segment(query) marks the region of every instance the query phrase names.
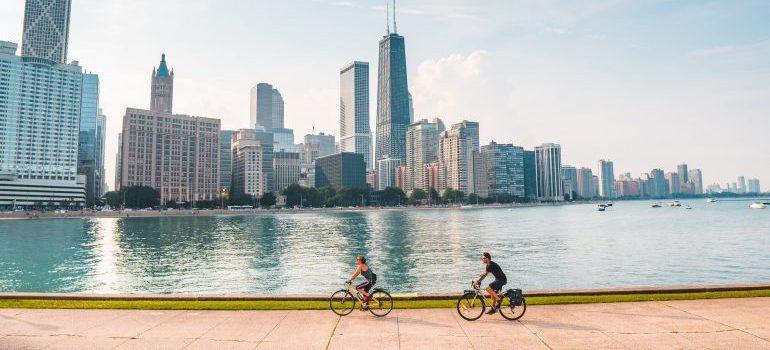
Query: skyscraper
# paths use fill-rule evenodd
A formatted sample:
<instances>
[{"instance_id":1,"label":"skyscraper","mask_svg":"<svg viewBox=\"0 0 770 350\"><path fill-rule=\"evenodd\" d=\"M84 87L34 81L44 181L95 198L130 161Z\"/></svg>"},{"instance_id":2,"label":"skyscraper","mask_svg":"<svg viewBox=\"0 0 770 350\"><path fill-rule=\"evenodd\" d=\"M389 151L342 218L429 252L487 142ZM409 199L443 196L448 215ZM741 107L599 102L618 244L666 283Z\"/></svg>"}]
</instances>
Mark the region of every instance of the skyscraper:
<instances>
[{"instance_id":1,"label":"skyscraper","mask_svg":"<svg viewBox=\"0 0 770 350\"><path fill-rule=\"evenodd\" d=\"M99 106L99 77L95 74L83 74L81 93L81 99L78 146L78 158L77 173L85 176L86 192L86 201L87 205L92 205L95 201L95 199L100 197L103 180L103 138L102 140L104 127Z\"/></svg>"},{"instance_id":2,"label":"skyscraper","mask_svg":"<svg viewBox=\"0 0 770 350\"><path fill-rule=\"evenodd\" d=\"M358 153L363 155L368 169L375 168L372 160L371 147L372 143L370 126L369 81L369 63L356 61L345 66L340 72L340 140L341 152L349 152Z\"/></svg>"},{"instance_id":3,"label":"skyscraper","mask_svg":"<svg viewBox=\"0 0 770 350\"><path fill-rule=\"evenodd\" d=\"M411 112L406 65L405 42L403 36L397 34L396 25L394 20L394 32L390 33L389 26L386 34L379 42L378 82L376 140L376 150L375 159L377 160L387 156L405 161L406 155L406 133L407 127L411 122Z\"/></svg>"},{"instance_id":4,"label":"skyscraper","mask_svg":"<svg viewBox=\"0 0 770 350\"><path fill-rule=\"evenodd\" d=\"M677 166L677 172L679 176L680 180L680 186L686 186L690 181L689 175L688 166L686 163L682 163ZM674 189L670 189L670 192L674 193L683 192L681 188L678 188Z\"/></svg>"},{"instance_id":5,"label":"skyscraper","mask_svg":"<svg viewBox=\"0 0 770 350\"><path fill-rule=\"evenodd\" d=\"M523 198L525 195L524 182L524 151L522 147L515 146L511 144L499 144L493 141L486 145L482 146L477 154L479 155L478 163L474 166L480 170L476 180L480 187L486 186L486 188L476 188L476 193L480 195L483 193L486 197L501 199L501 197L519 197Z\"/></svg>"},{"instance_id":6,"label":"skyscraper","mask_svg":"<svg viewBox=\"0 0 770 350\"><path fill-rule=\"evenodd\" d=\"M590 199L596 196L595 190L593 187L593 171L589 168L581 168L577 170L577 186L576 190L578 195L583 199Z\"/></svg>"},{"instance_id":7,"label":"skyscraper","mask_svg":"<svg viewBox=\"0 0 770 350\"><path fill-rule=\"evenodd\" d=\"M681 193L682 186L681 179L680 175L677 173L670 172L665 174L665 177L668 184L669 194L673 195L677 193Z\"/></svg>"},{"instance_id":8,"label":"skyscraper","mask_svg":"<svg viewBox=\"0 0 770 350\"><path fill-rule=\"evenodd\" d=\"M429 122L426 118L420 121L409 125L407 130L406 145L406 161L407 171L404 191L410 191L417 188L427 191L431 188L426 183L425 173L427 164L437 161L439 154L439 135L445 131L445 127L443 123L438 117Z\"/></svg>"},{"instance_id":9,"label":"skyscraper","mask_svg":"<svg viewBox=\"0 0 770 350\"><path fill-rule=\"evenodd\" d=\"M383 190L388 187L392 187L397 186L397 169L402 165L400 159L386 157L377 161L377 183L376 190Z\"/></svg>"},{"instance_id":10,"label":"skyscraper","mask_svg":"<svg viewBox=\"0 0 770 350\"><path fill-rule=\"evenodd\" d=\"M265 140L264 135L258 134L263 132L252 129L240 129L234 133L231 150L232 150L232 181L231 186L233 195L249 195L255 197L260 197L266 193L271 192L270 185L274 180L272 176L273 172L273 156L272 141L269 137Z\"/></svg>"},{"instance_id":11,"label":"skyscraper","mask_svg":"<svg viewBox=\"0 0 770 350\"><path fill-rule=\"evenodd\" d=\"M219 139L220 143L220 180L219 189L220 191L224 190L229 192L231 190L232 178L232 138L235 131L231 130L221 130Z\"/></svg>"},{"instance_id":12,"label":"skyscraper","mask_svg":"<svg viewBox=\"0 0 770 350\"><path fill-rule=\"evenodd\" d=\"M33 60L37 59L56 64L67 64L68 41L71 7L71 0L26 0L23 30L22 49L22 56Z\"/></svg>"},{"instance_id":13,"label":"skyscraper","mask_svg":"<svg viewBox=\"0 0 770 350\"><path fill-rule=\"evenodd\" d=\"M279 151L274 153L273 166L275 181L274 189L276 193L279 193L291 185L299 182L300 178L301 164L300 153Z\"/></svg>"},{"instance_id":14,"label":"skyscraper","mask_svg":"<svg viewBox=\"0 0 770 350\"><path fill-rule=\"evenodd\" d=\"M349 153L339 153L319 158L316 160L315 173L315 187L331 187L336 189L345 188L367 188L365 163L362 155L355 153Z\"/></svg>"},{"instance_id":15,"label":"skyscraper","mask_svg":"<svg viewBox=\"0 0 770 350\"><path fill-rule=\"evenodd\" d=\"M336 153L335 137L322 132L318 134L308 134L304 136L305 156L305 164L312 164L317 158L327 156Z\"/></svg>"},{"instance_id":16,"label":"skyscraper","mask_svg":"<svg viewBox=\"0 0 770 350\"><path fill-rule=\"evenodd\" d=\"M161 60L158 68L153 68L151 87L151 94L150 111L169 114L173 113L172 112L173 96L174 76L173 70L169 71L165 58L165 54L162 54Z\"/></svg>"},{"instance_id":17,"label":"skyscraper","mask_svg":"<svg viewBox=\"0 0 770 350\"><path fill-rule=\"evenodd\" d=\"M691 184L692 192L694 194L703 194L703 184L702 173L700 169L693 169L688 171L688 179Z\"/></svg>"},{"instance_id":18,"label":"skyscraper","mask_svg":"<svg viewBox=\"0 0 770 350\"><path fill-rule=\"evenodd\" d=\"M614 191L615 187L614 186L614 165L612 161L606 160L600 160L599 163L599 196L606 198L615 198Z\"/></svg>"},{"instance_id":19,"label":"skyscraper","mask_svg":"<svg viewBox=\"0 0 770 350\"><path fill-rule=\"evenodd\" d=\"M77 175L79 131L83 77L82 68L75 64L62 64L67 50L61 51L61 60L35 59L39 57L16 56L17 44L0 41L0 126L0 206L56 206L68 203L83 205L85 201L84 177ZM64 12L38 14L33 9L55 10L49 6L56 2L27 1L25 40L39 40L41 35L53 39L61 37L54 29L49 33L41 33L36 30L52 29L45 25L35 25L32 16L38 16L42 19L55 15L69 15L68 10ZM36 54L39 43L26 43L30 49L25 53Z\"/></svg>"},{"instance_id":20,"label":"skyscraper","mask_svg":"<svg viewBox=\"0 0 770 350\"><path fill-rule=\"evenodd\" d=\"M474 193L474 168L473 164L474 152L479 152L479 125L477 122L463 121L462 122L452 125L451 129L444 132L439 139L439 159L440 177L439 181L440 185L439 192L441 192L448 188L461 191L467 194Z\"/></svg>"},{"instance_id":21,"label":"skyscraper","mask_svg":"<svg viewBox=\"0 0 770 350\"><path fill-rule=\"evenodd\" d=\"M528 200L537 200L537 177L535 153L534 151L530 151L524 150L524 174L525 196Z\"/></svg>"},{"instance_id":22,"label":"skyscraper","mask_svg":"<svg viewBox=\"0 0 770 350\"><path fill-rule=\"evenodd\" d=\"M220 196L220 138L220 120L216 119L181 115L175 115L139 109L127 108L123 119L121 161L121 187L140 186L150 186L160 191L160 198L162 205L169 201L194 203L200 200L214 200Z\"/></svg>"},{"instance_id":23,"label":"skyscraper","mask_svg":"<svg viewBox=\"0 0 770 350\"><path fill-rule=\"evenodd\" d=\"M742 194L747 192L747 190L745 176L739 176L737 179L737 185L736 187L737 193Z\"/></svg>"},{"instance_id":24,"label":"skyscraper","mask_svg":"<svg viewBox=\"0 0 770 350\"><path fill-rule=\"evenodd\" d=\"M576 167L566 165L562 167L562 177L565 184L565 193L572 199L574 199L574 195L578 193L578 173Z\"/></svg>"},{"instance_id":25,"label":"skyscraper","mask_svg":"<svg viewBox=\"0 0 770 350\"><path fill-rule=\"evenodd\" d=\"M539 201L563 201L564 197L561 172L561 145L551 143L547 143L535 148L536 162L537 192Z\"/></svg>"},{"instance_id":26,"label":"skyscraper","mask_svg":"<svg viewBox=\"0 0 770 350\"><path fill-rule=\"evenodd\" d=\"M749 179L748 182L748 192L751 193L761 193L761 190L760 183L759 179L753 178L755 179Z\"/></svg>"},{"instance_id":27,"label":"skyscraper","mask_svg":"<svg viewBox=\"0 0 770 350\"><path fill-rule=\"evenodd\" d=\"M280 92L271 85L267 83L260 83L252 87L250 94L250 127L254 127L258 125L264 128L268 132L272 132L275 128L284 128L284 101Z\"/></svg>"}]
</instances>

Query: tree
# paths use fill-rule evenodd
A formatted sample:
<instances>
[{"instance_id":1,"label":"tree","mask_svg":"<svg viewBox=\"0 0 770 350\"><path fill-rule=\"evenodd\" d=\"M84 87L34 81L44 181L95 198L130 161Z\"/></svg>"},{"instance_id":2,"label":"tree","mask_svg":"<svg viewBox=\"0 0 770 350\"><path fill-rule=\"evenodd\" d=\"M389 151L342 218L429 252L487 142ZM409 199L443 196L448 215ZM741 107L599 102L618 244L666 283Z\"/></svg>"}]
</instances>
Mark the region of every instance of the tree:
<instances>
[{"instance_id":1,"label":"tree","mask_svg":"<svg viewBox=\"0 0 770 350\"><path fill-rule=\"evenodd\" d=\"M248 194L239 194L237 195L231 195L230 198L229 204L232 205L249 205L253 206L254 204L254 197Z\"/></svg>"},{"instance_id":2,"label":"tree","mask_svg":"<svg viewBox=\"0 0 770 350\"><path fill-rule=\"evenodd\" d=\"M410 199L417 204L421 201L428 198L428 193L421 189L417 188L413 190L410 196Z\"/></svg>"},{"instance_id":3,"label":"tree","mask_svg":"<svg viewBox=\"0 0 770 350\"><path fill-rule=\"evenodd\" d=\"M382 192L380 197L382 205L389 206L395 206L400 205L405 203L406 197L405 193L400 188L396 187L386 187Z\"/></svg>"},{"instance_id":4,"label":"tree","mask_svg":"<svg viewBox=\"0 0 770 350\"><path fill-rule=\"evenodd\" d=\"M451 188L447 188L444 192L443 197L443 201L447 203L458 203L463 201L465 197L465 195L463 191L458 191Z\"/></svg>"},{"instance_id":5,"label":"tree","mask_svg":"<svg viewBox=\"0 0 770 350\"><path fill-rule=\"evenodd\" d=\"M479 203L480 199L480 197L475 193L471 193L468 197L468 202L474 204L475 204Z\"/></svg>"},{"instance_id":6,"label":"tree","mask_svg":"<svg viewBox=\"0 0 770 350\"><path fill-rule=\"evenodd\" d=\"M140 208L154 207L160 204L160 193L154 188L146 186L132 186L121 189L121 195L125 200L126 207L137 209Z\"/></svg>"},{"instance_id":7,"label":"tree","mask_svg":"<svg viewBox=\"0 0 770 350\"><path fill-rule=\"evenodd\" d=\"M259 202L261 207L266 208L268 208L273 206L277 203L276 197L273 193L269 192L267 193L266 193L260 198Z\"/></svg>"},{"instance_id":8,"label":"tree","mask_svg":"<svg viewBox=\"0 0 770 350\"><path fill-rule=\"evenodd\" d=\"M110 191L104 194L104 196L106 204L113 208L113 209L118 208L122 206L122 196L120 191Z\"/></svg>"},{"instance_id":9,"label":"tree","mask_svg":"<svg viewBox=\"0 0 770 350\"><path fill-rule=\"evenodd\" d=\"M307 196L306 191L303 187L298 184L292 184L282 191L282 195L286 196L286 206L291 207L304 206L307 202Z\"/></svg>"},{"instance_id":10,"label":"tree","mask_svg":"<svg viewBox=\"0 0 770 350\"><path fill-rule=\"evenodd\" d=\"M435 204L439 203L440 199L440 196L438 192L435 188L431 188L429 193L430 199L431 204Z\"/></svg>"},{"instance_id":11,"label":"tree","mask_svg":"<svg viewBox=\"0 0 770 350\"><path fill-rule=\"evenodd\" d=\"M198 200L197 202L196 200L194 207L198 209L210 209L214 208L219 205L219 201L209 200Z\"/></svg>"}]
</instances>

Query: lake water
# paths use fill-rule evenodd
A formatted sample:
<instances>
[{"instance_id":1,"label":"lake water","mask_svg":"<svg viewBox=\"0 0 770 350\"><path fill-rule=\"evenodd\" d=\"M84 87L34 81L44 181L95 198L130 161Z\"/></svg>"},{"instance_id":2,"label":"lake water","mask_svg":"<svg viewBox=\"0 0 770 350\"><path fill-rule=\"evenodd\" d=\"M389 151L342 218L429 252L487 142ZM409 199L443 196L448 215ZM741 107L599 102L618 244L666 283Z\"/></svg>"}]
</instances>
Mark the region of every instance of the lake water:
<instances>
[{"instance_id":1,"label":"lake water","mask_svg":"<svg viewBox=\"0 0 770 350\"><path fill-rule=\"evenodd\" d=\"M653 208L645 201L619 202L605 212L597 212L595 205L573 205L553 207L438 210L388 210L341 213L312 213L251 216L13 220L0 221L0 291L47 292L201 293L328 293L340 287L353 268L356 255L365 254L378 278L378 284L396 292L458 291L482 271L481 251L489 251L506 272L510 283L526 290L547 289L770 282L770 210L750 210L748 201L722 201L711 204L699 200L682 202L695 208Z\"/></svg>"}]
</instances>

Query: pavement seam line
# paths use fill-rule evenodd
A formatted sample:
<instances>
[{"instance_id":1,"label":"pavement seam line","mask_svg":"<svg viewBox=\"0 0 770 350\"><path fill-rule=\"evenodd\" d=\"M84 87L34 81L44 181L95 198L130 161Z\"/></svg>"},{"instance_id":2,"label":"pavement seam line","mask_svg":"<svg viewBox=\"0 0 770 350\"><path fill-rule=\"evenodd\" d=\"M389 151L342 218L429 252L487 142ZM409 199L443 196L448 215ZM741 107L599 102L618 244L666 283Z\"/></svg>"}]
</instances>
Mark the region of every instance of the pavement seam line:
<instances>
[{"instance_id":1,"label":"pavement seam line","mask_svg":"<svg viewBox=\"0 0 770 350\"><path fill-rule=\"evenodd\" d=\"M337 322L335 324L327 341L325 348L325 350L328 350L332 339L337 328L342 318L342 316L338 316Z\"/></svg>"},{"instance_id":2,"label":"pavement seam line","mask_svg":"<svg viewBox=\"0 0 770 350\"><path fill-rule=\"evenodd\" d=\"M399 315L397 314L396 316L397 332L398 349L400 350L401 349L400 344L401 346L400 333L400 328Z\"/></svg>"},{"instance_id":3,"label":"pavement seam line","mask_svg":"<svg viewBox=\"0 0 770 350\"><path fill-rule=\"evenodd\" d=\"M707 317L696 314L676 307L672 305L668 304L664 301L658 301L668 307L677 310L691 315L696 316L702 319L717 323L726 327L733 328L732 330L737 330L760 340L765 342L770 343L768 340L758 336L754 334L737 327L730 325L724 323L716 320L711 319Z\"/></svg>"},{"instance_id":4,"label":"pavement seam line","mask_svg":"<svg viewBox=\"0 0 770 350\"><path fill-rule=\"evenodd\" d=\"M260 340L259 338L258 344L260 344L277 328L280 323L288 317L289 313L289 311L286 311L283 317L277 322L276 323Z\"/></svg>"},{"instance_id":5,"label":"pavement seam line","mask_svg":"<svg viewBox=\"0 0 770 350\"><path fill-rule=\"evenodd\" d=\"M475 346L474 346L472 341L470 337L462 325L459 321L456 314L453 309L453 311L452 314L458 326L462 331L465 336L471 347L471 348L475 350Z\"/></svg>"},{"instance_id":6,"label":"pavement seam line","mask_svg":"<svg viewBox=\"0 0 770 350\"><path fill-rule=\"evenodd\" d=\"M552 350L552 347L546 342L535 332L526 325L526 323L520 321L516 321L518 322L526 329L532 334L547 348Z\"/></svg>"}]
</instances>

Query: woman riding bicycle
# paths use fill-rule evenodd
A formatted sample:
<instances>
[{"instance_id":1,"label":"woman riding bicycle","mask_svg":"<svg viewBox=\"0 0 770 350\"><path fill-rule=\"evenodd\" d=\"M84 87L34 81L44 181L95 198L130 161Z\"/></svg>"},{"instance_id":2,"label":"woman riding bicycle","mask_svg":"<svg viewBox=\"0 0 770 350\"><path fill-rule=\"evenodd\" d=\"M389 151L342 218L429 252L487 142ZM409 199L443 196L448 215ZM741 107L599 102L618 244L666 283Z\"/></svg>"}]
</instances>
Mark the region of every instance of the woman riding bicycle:
<instances>
[{"instance_id":1,"label":"woman riding bicycle","mask_svg":"<svg viewBox=\"0 0 770 350\"><path fill-rule=\"evenodd\" d=\"M373 273L366 262L366 258L362 255L358 255L356 262L357 268L353 275L351 275L347 282L350 283L354 280L360 275L364 277L366 281L356 286L356 290L364 296L362 303L362 308L368 307L368 303L371 299L369 292L376 282L377 277L375 273Z\"/></svg>"}]
</instances>

